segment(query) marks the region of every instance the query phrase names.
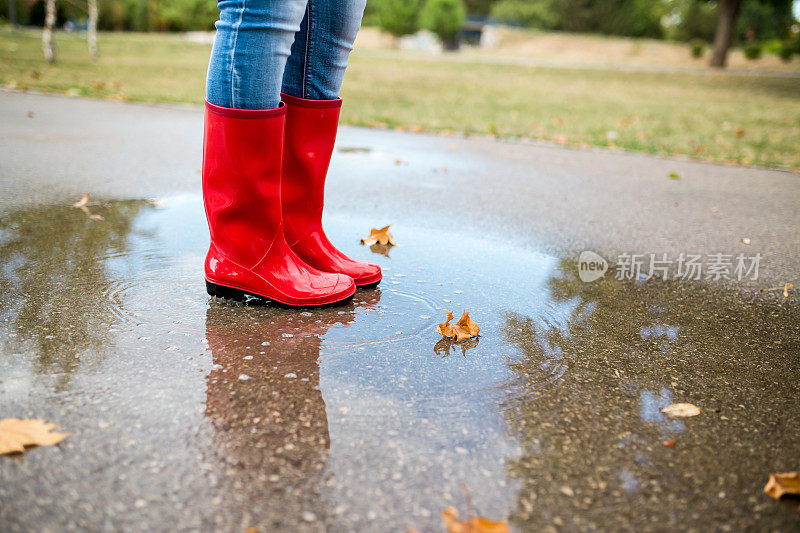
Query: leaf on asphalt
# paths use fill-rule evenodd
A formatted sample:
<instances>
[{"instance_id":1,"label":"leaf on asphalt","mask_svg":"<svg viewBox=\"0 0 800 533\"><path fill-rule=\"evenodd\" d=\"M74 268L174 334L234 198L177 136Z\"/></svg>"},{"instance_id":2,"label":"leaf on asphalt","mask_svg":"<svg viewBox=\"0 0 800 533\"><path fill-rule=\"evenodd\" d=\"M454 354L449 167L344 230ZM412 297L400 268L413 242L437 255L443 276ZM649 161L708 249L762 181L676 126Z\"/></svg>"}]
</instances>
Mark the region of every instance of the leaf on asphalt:
<instances>
[{"instance_id":1,"label":"leaf on asphalt","mask_svg":"<svg viewBox=\"0 0 800 533\"><path fill-rule=\"evenodd\" d=\"M670 172L668 176L671 179L676 180L680 180L682 179L680 175L674 172Z\"/></svg>"},{"instance_id":2,"label":"leaf on asphalt","mask_svg":"<svg viewBox=\"0 0 800 533\"><path fill-rule=\"evenodd\" d=\"M676 404L671 404L661 409L661 412L668 416L676 418L685 418L699 415L701 411L697 406L689 403L674 403Z\"/></svg>"},{"instance_id":3,"label":"leaf on asphalt","mask_svg":"<svg viewBox=\"0 0 800 533\"><path fill-rule=\"evenodd\" d=\"M456 324L449 324L453 317L451 311L445 310L447 317L446 323L439 323L436 331L443 336L450 338L456 342L478 336L480 329L478 325L470 318L466 310L463 312L462 316Z\"/></svg>"},{"instance_id":4,"label":"leaf on asphalt","mask_svg":"<svg viewBox=\"0 0 800 533\"><path fill-rule=\"evenodd\" d=\"M458 512L454 507L449 507L442 512L442 519L447 529L448 533L511 533L507 523L503 522L494 521L484 517L474 517L464 521L458 520Z\"/></svg>"},{"instance_id":5,"label":"leaf on asphalt","mask_svg":"<svg viewBox=\"0 0 800 533\"><path fill-rule=\"evenodd\" d=\"M791 496L800 497L800 472L791 472L787 473L771 473L768 481L763 490L764 493L777 500L784 496Z\"/></svg>"},{"instance_id":6,"label":"leaf on asphalt","mask_svg":"<svg viewBox=\"0 0 800 533\"><path fill-rule=\"evenodd\" d=\"M372 228L370 234L367 238L361 239L361 244L370 246L374 244L389 245L395 246L396 244L389 230L390 224L380 229Z\"/></svg>"},{"instance_id":7,"label":"leaf on asphalt","mask_svg":"<svg viewBox=\"0 0 800 533\"><path fill-rule=\"evenodd\" d=\"M750 238L744 237L742 237L741 240L742 243L746 245L750 245L751 243L751 242Z\"/></svg>"},{"instance_id":8,"label":"leaf on asphalt","mask_svg":"<svg viewBox=\"0 0 800 533\"><path fill-rule=\"evenodd\" d=\"M794 285L790 283L786 283L784 286L783 291L783 295L784 297L788 297L789 295L789 290L795 287L794 286Z\"/></svg>"},{"instance_id":9,"label":"leaf on asphalt","mask_svg":"<svg viewBox=\"0 0 800 533\"><path fill-rule=\"evenodd\" d=\"M89 193L86 193L79 201L73 204L74 207L84 207L88 202L90 197Z\"/></svg>"},{"instance_id":10,"label":"leaf on asphalt","mask_svg":"<svg viewBox=\"0 0 800 533\"><path fill-rule=\"evenodd\" d=\"M52 423L48 423L44 420L30 419L18 419L11 418L0 420L0 455L11 453L23 453L26 446L38 446L55 445L68 436L68 433L56 433L51 431L59 426Z\"/></svg>"}]
</instances>

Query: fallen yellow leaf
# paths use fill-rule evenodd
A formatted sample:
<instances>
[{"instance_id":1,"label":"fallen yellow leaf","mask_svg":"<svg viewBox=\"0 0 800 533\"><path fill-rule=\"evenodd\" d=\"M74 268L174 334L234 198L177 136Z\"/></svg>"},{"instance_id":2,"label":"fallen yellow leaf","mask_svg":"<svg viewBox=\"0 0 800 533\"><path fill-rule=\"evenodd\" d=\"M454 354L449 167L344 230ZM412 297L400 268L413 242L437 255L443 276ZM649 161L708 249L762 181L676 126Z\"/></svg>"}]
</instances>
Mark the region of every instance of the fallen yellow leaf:
<instances>
[{"instance_id":1,"label":"fallen yellow leaf","mask_svg":"<svg viewBox=\"0 0 800 533\"><path fill-rule=\"evenodd\" d=\"M784 297L788 297L789 295L789 290L793 288L795 286L794 285L790 283L786 283L784 286L783 291L783 295Z\"/></svg>"},{"instance_id":2,"label":"fallen yellow leaf","mask_svg":"<svg viewBox=\"0 0 800 533\"><path fill-rule=\"evenodd\" d=\"M50 431L58 427L56 424L48 423L44 420L30 419L18 419L11 418L0 420L0 455L11 453L23 453L26 446L37 446L54 445L67 437L68 433L56 433Z\"/></svg>"},{"instance_id":3,"label":"fallen yellow leaf","mask_svg":"<svg viewBox=\"0 0 800 533\"><path fill-rule=\"evenodd\" d=\"M458 520L458 512L454 507L449 507L442 512L442 519L445 524L448 533L511 533L508 525L504 522L499 522L488 519L484 517L475 517L462 521Z\"/></svg>"},{"instance_id":4,"label":"fallen yellow leaf","mask_svg":"<svg viewBox=\"0 0 800 533\"><path fill-rule=\"evenodd\" d=\"M436 331L443 336L451 338L456 342L478 336L480 329L478 325L470 318L466 310L463 312L462 316L456 324L449 324L453 317L451 311L445 310L447 317L446 323L439 323Z\"/></svg>"},{"instance_id":5,"label":"fallen yellow leaf","mask_svg":"<svg viewBox=\"0 0 800 533\"><path fill-rule=\"evenodd\" d=\"M670 417L681 418L691 417L699 415L701 411L697 406L689 403L677 403L666 406L660 411Z\"/></svg>"},{"instance_id":6,"label":"fallen yellow leaf","mask_svg":"<svg viewBox=\"0 0 800 533\"><path fill-rule=\"evenodd\" d=\"M777 500L785 495L800 496L800 473L796 472L791 472L787 473L771 473L768 481L763 490L764 493Z\"/></svg>"},{"instance_id":7,"label":"fallen yellow leaf","mask_svg":"<svg viewBox=\"0 0 800 533\"><path fill-rule=\"evenodd\" d=\"M79 201L72 205L75 207L81 207L85 206L88 202L90 197L89 193L86 193Z\"/></svg>"},{"instance_id":8,"label":"fallen yellow leaf","mask_svg":"<svg viewBox=\"0 0 800 533\"><path fill-rule=\"evenodd\" d=\"M389 245L397 245L388 229L389 229L390 225L385 226L385 227L378 229L373 228L367 238L361 239L361 244L370 246L374 244Z\"/></svg>"}]
</instances>

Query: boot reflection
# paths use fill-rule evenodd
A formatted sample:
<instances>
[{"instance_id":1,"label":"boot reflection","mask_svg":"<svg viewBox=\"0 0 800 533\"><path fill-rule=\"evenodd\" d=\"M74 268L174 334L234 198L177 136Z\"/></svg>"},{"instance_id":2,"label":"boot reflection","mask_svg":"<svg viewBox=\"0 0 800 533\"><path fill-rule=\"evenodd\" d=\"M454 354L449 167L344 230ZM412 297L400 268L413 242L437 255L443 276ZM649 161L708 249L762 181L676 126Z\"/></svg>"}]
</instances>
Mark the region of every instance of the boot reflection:
<instances>
[{"instance_id":1,"label":"boot reflection","mask_svg":"<svg viewBox=\"0 0 800 533\"><path fill-rule=\"evenodd\" d=\"M232 484L238 495L252 500L251 512L261 524L286 525L287 506L293 510L313 510L319 520L330 518L324 490L328 451L330 444L325 403L319 388L319 355L323 337L330 329L346 327L353 322L360 307L372 307L380 301L380 291L359 291L353 301L342 306L300 313L296 310L241 307L211 301L206 316L206 335L214 366L207 378L206 414L215 431L215 453L223 470L223 485Z\"/></svg>"}]
</instances>

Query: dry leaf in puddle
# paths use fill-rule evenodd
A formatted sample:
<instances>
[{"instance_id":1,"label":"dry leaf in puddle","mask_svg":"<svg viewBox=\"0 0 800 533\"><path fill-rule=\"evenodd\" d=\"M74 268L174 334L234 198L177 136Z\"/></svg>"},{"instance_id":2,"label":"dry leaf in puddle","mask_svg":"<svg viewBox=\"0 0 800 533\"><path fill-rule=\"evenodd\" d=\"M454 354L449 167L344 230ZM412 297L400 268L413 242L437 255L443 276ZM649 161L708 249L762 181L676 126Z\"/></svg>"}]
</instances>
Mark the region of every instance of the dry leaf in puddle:
<instances>
[{"instance_id":1,"label":"dry leaf in puddle","mask_svg":"<svg viewBox=\"0 0 800 533\"><path fill-rule=\"evenodd\" d=\"M470 318L466 310L463 312L462 316L456 324L449 324L453 317L451 311L445 310L447 317L446 322L439 324L436 331L443 336L450 338L456 342L478 336L480 329L478 325Z\"/></svg>"},{"instance_id":2,"label":"dry leaf in puddle","mask_svg":"<svg viewBox=\"0 0 800 533\"><path fill-rule=\"evenodd\" d=\"M789 295L789 290L793 288L795 286L794 285L790 283L786 283L784 286L783 291L783 295L784 297L788 297Z\"/></svg>"},{"instance_id":3,"label":"dry leaf in puddle","mask_svg":"<svg viewBox=\"0 0 800 533\"><path fill-rule=\"evenodd\" d=\"M79 201L73 204L74 207L84 207L88 202L90 197L89 193L86 193Z\"/></svg>"},{"instance_id":4,"label":"dry leaf in puddle","mask_svg":"<svg viewBox=\"0 0 800 533\"><path fill-rule=\"evenodd\" d=\"M771 473L767 483L763 490L764 493L777 500L786 495L800 497L800 472L790 472L788 473Z\"/></svg>"},{"instance_id":5,"label":"dry leaf in puddle","mask_svg":"<svg viewBox=\"0 0 800 533\"><path fill-rule=\"evenodd\" d=\"M699 415L701 411L697 406L689 403L677 403L675 404L671 404L661 409L662 413L670 417L681 418L691 417Z\"/></svg>"},{"instance_id":6,"label":"dry leaf in puddle","mask_svg":"<svg viewBox=\"0 0 800 533\"><path fill-rule=\"evenodd\" d=\"M370 246L374 244L389 245L395 246L396 244L389 230L390 224L380 229L372 228L370 234L367 238L361 239L361 244Z\"/></svg>"},{"instance_id":7,"label":"dry leaf in puddle","mask_svg":"<svg viewBox=\"0 0 800 533\"><path fill-rule=\"evenodd\" d=\"M449 507L442 512L442 519L447 529L448 533L511 533L508 525L504 522L499 522L488 519L484 517L475 517L462 521L458 520L458 512L454 507Z\"/></svg>"},{"instance_id":8,"label":"dry leaf in puddle","mask_svg":"<svg viewBox=\"0 0 800 533\"><path fill-rule=\"evenodd\" d=\"M32 419L18 419L11 418L0 420L0 455L11 453L23 453L26 446L39 446L54 445L67 437L68 433L56 433L50 431L58 427L55 423L48 423L44 420Z\"/></svg>"}]
</instances>

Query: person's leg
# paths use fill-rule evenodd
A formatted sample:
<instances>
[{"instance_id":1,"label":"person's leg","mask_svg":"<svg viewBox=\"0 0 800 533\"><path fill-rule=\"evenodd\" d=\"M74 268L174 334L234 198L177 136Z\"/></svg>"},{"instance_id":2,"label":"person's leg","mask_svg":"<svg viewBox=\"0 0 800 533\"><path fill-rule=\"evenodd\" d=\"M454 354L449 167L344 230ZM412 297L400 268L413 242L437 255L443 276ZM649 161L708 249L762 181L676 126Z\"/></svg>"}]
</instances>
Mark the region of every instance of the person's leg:
<instances>
[{"instance_id":1,"label":"person's leg","mask_svg":"<svg viewBox=\"0 0 800 533\"><path fill-rule=\"evenodd\" d=\"M220 19L216 23L217 30L207 74L206 99L213 104L228 108L251 109L270 109L278 107L283 73L296 33L300 31L300 25L306 11L307 0L221 0L217 3L220 10Z\"/></svg>"},{"instance_id":2,"label":"person's leg","mask_svg":"<svg viewBox=\"0 0 800 533\"><path fill-rule=\"evenodd\" d=\"M348 60L357 33L360 28L366 0L308 0L304 18L296 35L283 76L282 91L290 96L318 100L338 99Z\"/></svg>"},{"instance_id":3,"label":"person's leg","mask_svg":"<svg viewBox=\"0 0 800 533\"><path fill-rule=\"evenodd\" d=\"M287 111L283 166L284 174L281 190L285 237L292 249L306 262L322 271L340 273L352 277L359 288L377 285L382 277L381 268L375 264L351 259L339 251L327 238L321 224L326 176L336 138L341 100L338 96L350 52L363 15L365 0L309 0L304 20L294 42L283 78L283 98Z\"/></svg>"},{"instance_id":4,"label":"person's leg","mask_svg":"<svg viewBox=\"0 0 800 533\"><path fill-rule=\"evenodd\" d=\"M281 190L283 175L282 159L287 107L280 102L280 86L287 55L304 13L306 0L223 0L219 2L221 14L209 68L204 137L202 179L203 199L211 237L205 264L206 289L210 295L241 300L248 295L255 295L291 306L312 306L339 303L351 297L356 289L353 279L343 274L324 272L305 263L291 249L284 237Z\"/></svg>"}]
</instances>

